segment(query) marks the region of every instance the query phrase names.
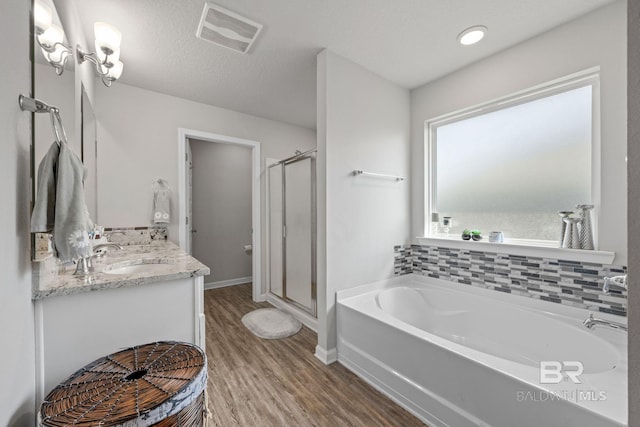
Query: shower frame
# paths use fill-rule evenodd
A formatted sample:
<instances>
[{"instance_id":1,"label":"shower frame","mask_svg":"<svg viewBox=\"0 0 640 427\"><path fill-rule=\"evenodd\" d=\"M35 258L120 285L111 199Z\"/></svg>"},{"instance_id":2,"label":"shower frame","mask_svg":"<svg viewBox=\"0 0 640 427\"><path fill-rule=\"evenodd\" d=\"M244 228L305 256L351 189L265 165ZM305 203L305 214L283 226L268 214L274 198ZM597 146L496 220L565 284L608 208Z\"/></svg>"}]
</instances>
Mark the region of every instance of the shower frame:
<instances>
[{"instance_id":1,"label":"shower frame","mask_svg":"<svg viewBox=\"0 0 640 427\"><path fill-rule=\"evenodd\" d=\"M280 237L282 246L281 252L282 262L282 296L272 291L272 284L271 277L269 277L267 292L271 295L317 318L317 220L316 215L317 205L316 174L316 156L317 149L311 149L271 164L267 166L268 171L275 167L280 166L282 174L281 177L282 184L281 188L282 194L282 232ZM306 159L310 159L310 197L311 201L310 212L310 235L311 245L310 249L311 261L311 307L308 307L292 299L287 296L287 238L286 191L287 187L286 182L286 166ZM271 234L270 221L268 227L270 231L269 239L278 238ZM271 252L269 258L269 269L271 269ZM269 194L269 201L271 198L271 194Z\"/></svg>"}]
</instances>

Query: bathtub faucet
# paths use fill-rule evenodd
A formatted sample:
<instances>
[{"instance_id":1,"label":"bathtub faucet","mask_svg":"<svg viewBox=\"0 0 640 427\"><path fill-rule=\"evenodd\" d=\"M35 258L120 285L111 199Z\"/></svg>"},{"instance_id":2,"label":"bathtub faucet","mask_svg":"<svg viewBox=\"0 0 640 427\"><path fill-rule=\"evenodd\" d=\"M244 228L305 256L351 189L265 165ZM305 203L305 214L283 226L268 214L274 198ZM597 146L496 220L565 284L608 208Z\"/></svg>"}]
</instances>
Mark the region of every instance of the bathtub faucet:
<instances>
[{"instance_id":1,"label":"bathtub faucet","mask_svg":"<svg viewBox=\"0 0 640 427\"><path fill-rule=\"evenodd\" d=\"M604 294L609 294L610 290L610 285L615 285L627 289L627 274L623 275L608 277L604 277L604 282L602 290Z\"/></svg>"},{"instance_id":2,"label":"bathtub faucet","mask_svg":"<svg viewBox=\"0 0 640 427\"><path fill-rule=\"evenodd\" d=\"M602 326L606 326L610 327L614 329L619 329L627 332L627 325L617 322L600 319L594 317L591 313L588 318L583 322L583 325L592 330L595 325Z\"/></svg>"}]
</instances>

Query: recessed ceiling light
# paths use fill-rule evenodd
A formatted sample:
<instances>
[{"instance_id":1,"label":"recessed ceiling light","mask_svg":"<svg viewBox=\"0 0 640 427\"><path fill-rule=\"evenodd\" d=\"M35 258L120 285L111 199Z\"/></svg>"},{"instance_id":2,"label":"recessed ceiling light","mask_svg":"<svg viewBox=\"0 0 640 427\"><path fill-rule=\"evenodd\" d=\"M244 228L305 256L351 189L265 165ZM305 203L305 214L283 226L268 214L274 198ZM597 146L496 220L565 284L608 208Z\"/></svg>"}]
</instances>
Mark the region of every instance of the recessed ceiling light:
<instances>
[{"instance_id":1,"label":"recessed ceiling light","mask_svg":"<svg viewBox=\"0 0 640 427\"><path fill-rule=\"evenodd\" d=\"M471 45L476 43L480 41L485 35L487 31L487 27L480 25L476 26L473 26L462 31L458 36L458 42L463 45Z\"/></svg>"}]
</instances>

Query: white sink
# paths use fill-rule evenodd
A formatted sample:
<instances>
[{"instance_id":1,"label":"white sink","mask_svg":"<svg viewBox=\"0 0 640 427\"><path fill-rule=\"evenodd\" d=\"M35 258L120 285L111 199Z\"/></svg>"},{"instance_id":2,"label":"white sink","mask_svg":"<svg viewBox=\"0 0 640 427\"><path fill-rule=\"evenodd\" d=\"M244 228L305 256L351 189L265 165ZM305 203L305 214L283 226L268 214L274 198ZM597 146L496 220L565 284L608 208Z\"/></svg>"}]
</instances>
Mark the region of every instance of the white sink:
<instances>
[{"instance_id":1,"label":"white sink","mask_svg":"<svg viewBox=\"0 0 640 427\"><path fill-rule=\"evenodd\" d=\"M124 261L108 265L103 272L107 274L113 274L118 275L142 273L159 273L170 270L174 265L165 259L140 259L138 260Z\"/></svg>"}]
</instances>

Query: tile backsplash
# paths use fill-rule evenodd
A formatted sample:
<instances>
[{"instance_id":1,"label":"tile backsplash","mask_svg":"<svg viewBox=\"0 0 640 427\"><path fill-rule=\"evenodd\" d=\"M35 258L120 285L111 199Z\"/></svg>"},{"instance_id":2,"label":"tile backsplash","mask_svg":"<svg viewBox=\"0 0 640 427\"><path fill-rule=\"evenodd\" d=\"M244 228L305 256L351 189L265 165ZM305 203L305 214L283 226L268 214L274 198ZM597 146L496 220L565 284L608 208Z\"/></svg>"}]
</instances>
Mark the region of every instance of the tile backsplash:
<instances>
[{"instance_id":1,"label":"tile backsplash","mask_svg":"<svg viewBox=\"0 0 640 427\"><path fill-rule=\"evenodd\" d=\"M531 257L490 252L423 245L394 246L394 274L399 275L415 273L441 279L544 300L623 316L627 315L627 291L623 288L611 285L610 294L603 294L602 289L604 277L627 274L627 266L599 264L548 258Z\"/></svg>"}]
</instances>

